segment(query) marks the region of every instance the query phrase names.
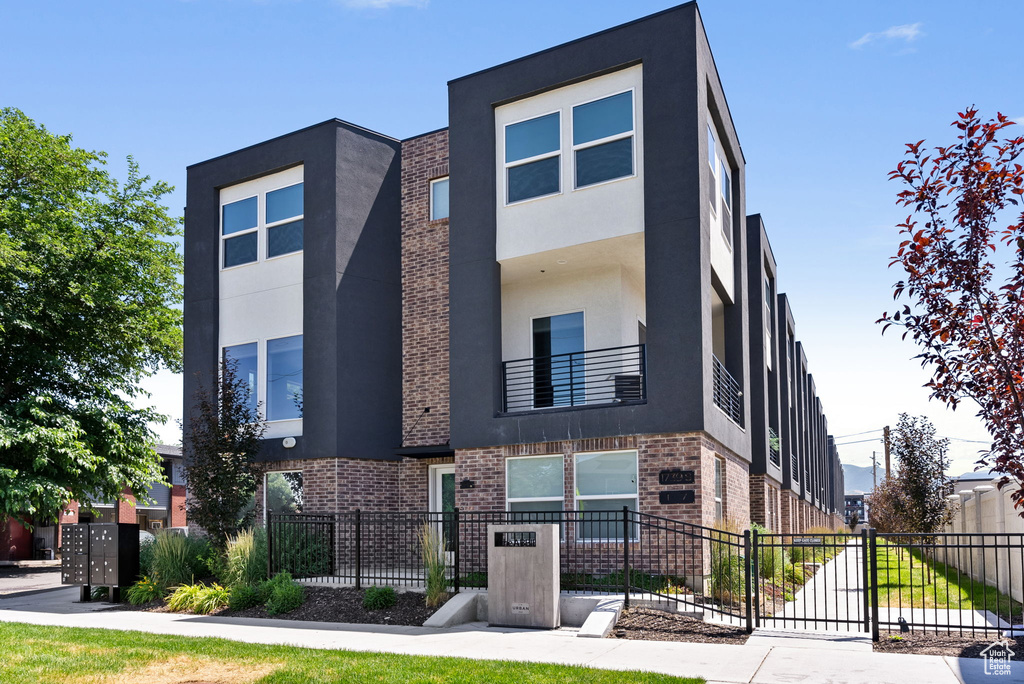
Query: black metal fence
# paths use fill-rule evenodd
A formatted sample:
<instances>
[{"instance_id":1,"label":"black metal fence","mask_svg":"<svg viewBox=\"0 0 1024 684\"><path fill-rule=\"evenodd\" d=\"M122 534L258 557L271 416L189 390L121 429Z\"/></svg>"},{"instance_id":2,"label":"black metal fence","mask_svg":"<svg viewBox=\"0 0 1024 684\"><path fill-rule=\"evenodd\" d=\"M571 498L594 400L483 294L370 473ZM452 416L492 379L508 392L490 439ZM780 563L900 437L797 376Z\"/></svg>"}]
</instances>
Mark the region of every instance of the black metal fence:
<instances>
[{"instance_id":1,"label":"black metal fence","mask_svg":"<svg viewBox=\"0 0 1024 684\"><path fill-rule=\"evenodd\" d=\"M425 578L421 536L424 528L432 528L444 537L449 585L454 590L487 587L487 525L535 523L559 525L561 591L580 594L622 594L627 606L632 599L674 604L676 609L747 627L774 627L870 633L875 640L887 631L924 630L987 637L1022 621L1021 598L1024 593L1024 534L878 534L868 529L856 535L837 533L782 535L749 530L738 532L710 528L626 509L620 511L486 512L344 512L331 515L272 515L268 525L269 572L289 571L296 577L360 587L372 585L423 586Z\"/></svg>"},{"instance_id":2,"label":"black metal fence","mask_svg":"<svg viewBox=\"0 0 1024 684\"><path fill-rule=\"evenodd\" d=\"M502 363L504 411L513 411L634 401L643 401L646 397L646 348L644 344L512 360Z\"/></svg>"}]
</instances>

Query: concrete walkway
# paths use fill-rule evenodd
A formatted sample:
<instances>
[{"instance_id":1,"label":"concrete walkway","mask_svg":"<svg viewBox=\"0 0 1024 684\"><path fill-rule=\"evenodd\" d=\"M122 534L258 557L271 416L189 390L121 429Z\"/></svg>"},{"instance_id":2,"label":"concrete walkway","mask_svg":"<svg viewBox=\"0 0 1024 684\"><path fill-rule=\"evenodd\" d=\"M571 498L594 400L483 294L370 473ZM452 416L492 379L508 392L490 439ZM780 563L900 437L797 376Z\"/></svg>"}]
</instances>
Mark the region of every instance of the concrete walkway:
<instances>
[{"instance_id":1,"label":"concrete walkway","mask_svg":"<svg viewBox=\"0 0 1024 684\"><path fill-rule=\"evenodd\" d=\"M869 641L855 635L815 633L811 639L806 632L759 631L744 645L731 645L574 638L574 630L545 631L489 628L483 623L474 623L447 630L413 627L316 623L107 610L108 604L76 604L77 588L71 587L18 597L0 598L0 621L45 625L129 630L196 637L218 637L251 643L292 645L313 648L569 664L616 670L644 670L682 676L700 676L714 683L747 684L790 684L796 682L842 684L958 684L973 684L992 680L983 673L983 660L950 657L873 653Z\"/></svg>"}]
</instances>

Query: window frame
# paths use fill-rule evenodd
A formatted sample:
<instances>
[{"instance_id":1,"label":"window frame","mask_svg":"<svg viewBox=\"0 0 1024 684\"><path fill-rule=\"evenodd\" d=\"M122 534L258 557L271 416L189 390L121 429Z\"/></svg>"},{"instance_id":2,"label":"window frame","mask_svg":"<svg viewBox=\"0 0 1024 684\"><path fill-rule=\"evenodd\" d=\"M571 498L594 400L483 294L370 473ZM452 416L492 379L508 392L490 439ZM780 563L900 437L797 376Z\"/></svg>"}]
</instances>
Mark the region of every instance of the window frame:
<instances>
[{"instance_id":1,"label":"window frame","mask_svg":"<svg viewBox=\"0 0 1024 684\"><path fill-rule=\"evenodd\" d=\"M263 198L262 205L262 219L263 217L262 229L264 234L263 261L269 261L296 254L304 251L304 238L303 241L303 248L271 256L269 254L269 230L276 227L286 225L294 222L303 221L303 231L304 229L304 177L303 180L297 182L267 190L262 193ZM289 188L296 185L303 185L303 210L300 214L270 223L265 221L266 215L266 198L270 193Z\"/></svg>"},{"instance_id":2,"label":"window frame","mask_svg":"<svg viewBox=\"0 0 1024 684\"><path fill-rule=\"evenodd\" d=\"M303 337L303 381L305 376L304 333L300 331L262 338L248 338L242 341L220 344L220 364L224 361L226 348L250 344L256 344L256 365L257 371L256 394L256 411L259 418L266 423L278 424L304 420L303 417L270 420L268 416L269 404L269 359L268 342L274 340L285 339L293 337Z\"/></svg>"},{"instance_id":3,"label":"window frame","mask_svg":"<svg viewBox=\"0 0 1024 684\"><path fill-rule=\"evenodd\" d=\"M429 196L428 221L436 221L445 220L450 218L450 182L449 185L449 213L442 217L434 215L435 206L434 197L434 188L438 183L450 181L450 176L446 175L429 180Z\"/></svg>"},{"instance_id":4,"label":"window frame","mask_svg":"<svg viewBox=\"0 0 1024 684\"><path fill-rule=\"evenodd\" d=\"M724 505L726 485L726 466L724 458L720 456L714 456L714 496L716 521L721 521L725 519L725 509Z\"/></svg>"},{"instance_id":5,"label":"window frame","mask_svg":"<svg viewBox=\"0 0 1024 684\"><path fill-rule=\"evenodd\" d=\"M536 455L516 456L510 456L505 458L505 485L504 489L505 499L505 509L507 513L512 513L510 506L513 503L527 503L553 501L558 501L562 503L561 511L565 509L565 454L534 454ZM510 497L510 488L509 465L512 460L541 459L541 458L560 459L561 463L560 474L561 488L561 495L558 497Z\"/></svg>"},{"instance_id":6,"label":"window frame","mask_svg":"<svg viewBox=\"0 0 1024 684\"><path fill-rule=\"evenodd\" d=\"M733 172L725 156L725 149L713 120L709 113L707 123L708 144L709 150L708 161L711 172L711 181L710 186L713 191L714 200L710 202L710 216L713 223L717 225L719 230L725 239L726 246L731 250L733 246L732 225L734 207L732 182ZM728 180L729 193L728 212L730 225L726 226L724 209L726 204L724 195L723 172Z\"/></svg>"},{"instance_id":7,"label":"window frame","mask_svg":"<svg viewBox=\"0 0 1024 684\"><path fill-rule=\"evenodd\" d=\"M232 201L219 203L218 210L220 249L219 262L220 270L230 270L260 262L260 240L259 235L261 222L260 217L261 204L259 192ZM248 200L256 198L257 209L256 214L256 225L250 228L228 234L224 234L224 207ZM256 233L257 247L255 260L229 266L225 266L226 242L230 239L253 233Z\"/></svg>"},{"instance_id":8,"label":"window frame","mask_svg":"<svg viewBox=\"0 0 1024 684\"><path fill-rule=\"evenodd\" d=\"M559 108L509 122L502 126L502 136L501 157L503 168L504 206L513 206L544 198L560 195L564 192L562 153L563 142L562 137L562 109ZM516 160L512 162L507 161L507 132L509 127L551 115L558 114L558 122L559 144L553 151ZM553 192L513 201L509 201L509 169L548 159L553 157L558 157L558 190Z\"/></svg>"},{"instance_id":9,"label":"window frame","mask_svg":"<svg viewBox=\"0 0 1024 684\"><path fill-rule=\"evenodd\" d=\"M636 86L623 89L569 105L569 132L570 172L574 191L583 190L637 177L636 140L637 123L636 118ZM629 131L620 133L579 144L574 143L575 121L575 108L620 95L627 92L631 93L631 127ZM577 185L577 151L591 148L617 141L631 137L631 164L632 172L629 174L581 186Z\"/></svg>"},{"instance_id":10,"label":"window frame","mask_svg":"<svg viewBox=\"0 0 1024 684\"><path fill-rule=\"evenodd\" d=\"M582 515L579 505L580 501L613 499L626 501L633 500L636 504L633 510L639 513L639 449L616 449L612 450L585 451L573 453L573 510L580 516L576 524L576 541L583 543L623 543L627 541L631 543L639 541L638 525L630 525L630 536L628 540L617 537L599 537L584 538L580 536L583 524ZM636 492L632 494L602 494L590 495L580 494L578 475L578 457L593 454L622 454L624 453L633 454L634 458Z\"/></svg>"},{"instance_id":11,"label":"window frame","mask_svg":"<svg viewBox=\"0 0 1024 684\"><path fill-rule=\"evenodd\" d=\"M587 314L585 308L581 308L562 311L555 313L542 314L534 316L530 316L528 332L530 340L530 358L535 361L538 357L535 345L534 334L534 322L539 319L580 313L583 318L583 349L580 353L585 355L587 351L588 340L587 329ZM567 408L564 406L536 406L536 396L534 395L531 406L533 410L546 410L556 408ZM586 391L587 391L585 382L583 388L584 395L582 404L574 405L567 407L573 409L587 405ZM534 392L536 388L536 379L534 376ZM584 355L583 361L585 367L586 359Z\"/></svg>"},{"instance_id":12,"label":"window frame","mask_svg":"<svg viewBox=\"0 0 1024 684\"><path fill-rule=\"evenodd\" d=\"M229 271L303 253L304 249L304 239L302 249L287 252L269 257L269 229L304 220L304 200L303 202L303 213L270 223L266 222L266 196L272 192L303 184L303 200L305 199L304 190L304 172L303 179L296 181L292 180L247 194L240 198L225 202L218 197L219 257L219 272ZM257 222L255 227L225 235L223 207L256 197L257 203ZM256 233L257 247L255 260L229 266L224 265L226 240L246 234ZM265 177L261 177L233 185L239 185L260 181ZM222 193L234 186L228 186L219 189L217 193ZM274 172L266 176L271 176L281 172Z\"/></svg>"}]
</instances>

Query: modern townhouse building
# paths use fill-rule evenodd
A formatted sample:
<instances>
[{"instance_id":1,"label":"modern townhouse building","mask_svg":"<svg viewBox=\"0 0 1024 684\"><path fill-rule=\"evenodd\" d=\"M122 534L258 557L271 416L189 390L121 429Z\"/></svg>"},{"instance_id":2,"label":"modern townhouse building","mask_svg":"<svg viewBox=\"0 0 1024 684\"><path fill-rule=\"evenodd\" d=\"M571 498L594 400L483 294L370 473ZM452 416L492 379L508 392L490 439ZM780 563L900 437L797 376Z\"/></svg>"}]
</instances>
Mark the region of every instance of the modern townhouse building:
<instances>
[{"instance_id":1,"label":"modern townhouse building","mask_svg":"<svg viewBox=\"0 0 1024 684\"><path fill-rule=\"evenodd\" d=\"M695 2L449 82L449 127L401 141L336 119L189 167L185 249L185 415L198 384L214 378L222 359L233 361L269 423L262 454L272 478L288 476L304 512L375 510L582 511L628 508L703 525L726 519L789 531L828 521L832 491L824 421L785 297L775 293L775 262L760 217L746 217L743 155Z\"/></svg>"}]
</instances>

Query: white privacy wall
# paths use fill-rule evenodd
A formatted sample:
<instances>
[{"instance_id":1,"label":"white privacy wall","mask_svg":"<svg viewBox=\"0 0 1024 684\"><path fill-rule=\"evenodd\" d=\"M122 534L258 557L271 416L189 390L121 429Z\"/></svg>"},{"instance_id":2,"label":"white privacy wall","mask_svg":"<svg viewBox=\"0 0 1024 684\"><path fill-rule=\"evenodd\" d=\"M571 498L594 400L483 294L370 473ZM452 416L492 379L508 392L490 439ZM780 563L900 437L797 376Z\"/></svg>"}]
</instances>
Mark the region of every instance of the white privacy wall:
<instances>
[{"instance_id":1,"label":"white privacy wall","mask_svg":"<svg viewBox=\"0 0 1024 684\"><path fill-rule=\"evenodd\" d=\"M498 107L495 112L497 198L496 245L498 261L644 231L643 196L642 66L636 66ZM573 188L572 106L631 89L634 94L634 175L578 189ZM561 190L559 194L536 198L505 206L504 126L556 111L561 111Z\"/></svg>"},{"instance_id":2,"label":"white privacy wall","mask_svg":"<svg viewBox=\"0 0 1024 684\"><path fill-rule=\"evenodd\" d=\"M219 281L219 343L221 348L251 342L259 343L258 374L261 379L259 399L266 406L265 385L267 374L266 340L303 334L303 251L266 259L266 231L261 227L259 233L259 259L255 262L221 270ZM225 188L220 191L220 206L258 194L260 226L264 224L265 203L263 198L266 192L303 182L303 166L297 167ZM302 435L302 419L270 422L265 436L271 438Z\"/></svg>"},{"instance_id":3,"label":"white privacy wall","mask_svg":"<svg viewBox=\"0 0 1024 684\"><path fill-rule=\"evenodd\" d=\"M978 492L974 492L961 508L946 532L970 534L981 532L985 537L961 537L959 553L955 549L947 550L947 562L979 581L984 573L986 583L1011 596L1018 601L1024 602L1024 561L1020 548L1023 538L1016 536L1009 537L989 536L1003 534L1017 535L1024 534L1024 520L1014 508L1011 498L1011 486L998 491L992 481L993 490L980 493L980 508ZM971 548L971 544L1008 544L1014 548L1004 549L989 549L984 552L977 548ZM977 522L980 510L980 526Z\"/></svg>"}]
</instances>

